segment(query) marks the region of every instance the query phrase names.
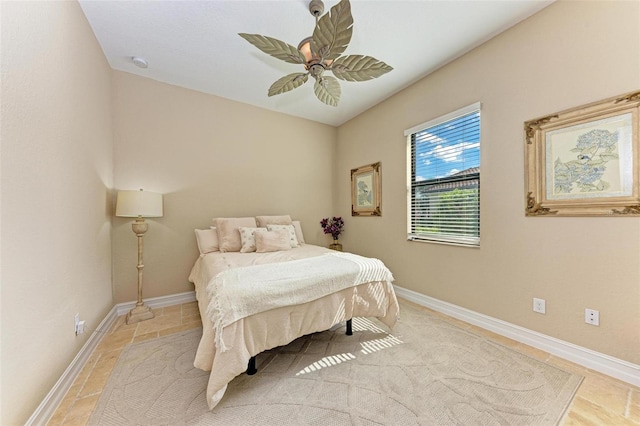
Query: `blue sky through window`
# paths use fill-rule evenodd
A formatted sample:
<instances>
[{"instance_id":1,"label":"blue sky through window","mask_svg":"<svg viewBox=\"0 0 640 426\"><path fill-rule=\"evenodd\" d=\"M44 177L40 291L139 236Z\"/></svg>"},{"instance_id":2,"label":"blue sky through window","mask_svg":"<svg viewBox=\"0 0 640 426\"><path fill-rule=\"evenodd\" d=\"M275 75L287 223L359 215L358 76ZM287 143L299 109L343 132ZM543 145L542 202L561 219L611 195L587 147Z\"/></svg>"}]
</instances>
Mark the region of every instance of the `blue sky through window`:
<instances>
[{"instance_id":1,"label":"blue sky through window","mask_svg":"<svg viewBox=\"0 0 640 426\"><path fill-rule=\"evenodd\" d=\"M415 133L415 182L448 177L464 170L480 166L480 112L476 111L431 127L422 131Z\"/></svg>"}]
</instances>

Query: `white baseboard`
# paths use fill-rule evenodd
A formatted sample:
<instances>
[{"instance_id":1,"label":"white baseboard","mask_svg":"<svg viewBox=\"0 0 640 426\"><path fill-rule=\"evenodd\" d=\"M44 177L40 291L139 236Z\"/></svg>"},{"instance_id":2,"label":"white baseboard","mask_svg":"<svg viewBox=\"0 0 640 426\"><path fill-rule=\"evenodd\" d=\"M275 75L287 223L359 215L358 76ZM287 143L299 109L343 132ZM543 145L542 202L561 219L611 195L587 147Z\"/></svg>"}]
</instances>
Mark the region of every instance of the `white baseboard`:
<instances>
[{"instance_id":1,"label":"white baseboard","mask_svg":"<svg viewBox=\"0 0 640 426\"><path fill-rule=\"evenodd\" d=\"M114 306L105 317L85 343L78 353L50 391L25 424L28 425L46 425L58 406L61 402L92 353L94 349L98 346L104 335L103 331L108 330L118 316Z\"/></svg>"},{"instance_id":2,"label":"white baseboard","mask_svg":"<svg viewBox=\"0 0 640 426\"><path fill-rule=\"evenodd\" d=\"M640 387L640 365L635 364L601 353L528 329L446 302L394 285L395 292L400 297L415 303L488 330L544 351L588 368Z\"/></svg>"},{"instance_id":3,"label":"white baseboard","mask_svg":"<svg viewBox=\"0 0 640 426\"><path fill-rule=\"evenodd\" d=\"M151 308L157 308L176 305L196 301L195 291L193 291L152 298L144 299L144 303ZM115 306L118 316L128 313L135 305L135 301L119 303Z\"/></svg>"},{"instance_id":4,"label":"white baseboard","mask_svg":"<svg viewBox=\"0 0 640 426\"><path fill-rule=\"evenodd\" d=\"M109 312L89 338L56 383L25 424L26 426L37 425L46 425L47 423L81 371L87 361L104 336L104 332L109 330L119 315L125 314L134 307L136 302L126 302L114 306ZM145 304L152 308L158 308L196 301L195 291L153 298L144 300Z\"/></svg>"}]
</instances>

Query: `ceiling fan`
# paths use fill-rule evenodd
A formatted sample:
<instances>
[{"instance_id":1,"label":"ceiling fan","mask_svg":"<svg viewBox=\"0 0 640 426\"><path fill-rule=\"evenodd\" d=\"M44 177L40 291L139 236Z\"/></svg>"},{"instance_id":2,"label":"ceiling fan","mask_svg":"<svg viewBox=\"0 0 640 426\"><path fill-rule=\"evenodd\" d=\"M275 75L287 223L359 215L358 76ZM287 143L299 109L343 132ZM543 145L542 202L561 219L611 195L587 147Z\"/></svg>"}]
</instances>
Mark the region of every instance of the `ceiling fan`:
<instances>
[{"instance_id":1,"label":"ceiling fan","mask_svg":"<svg viewBox=\"0 0 640 426\"><path fill-rule=\"evenodd\" d=\"M346 49L351 39L353 28L353 21L349 0L342 0L331 8L330 12L324 15L324 3L320 0L312 0L309 5L309 11L316 19L316 25L312 36L301 41L297 48L277 39L256 34L239 33L240 36L265 53L289 63L303 65L306 71L289 74L279 79L269 87L268 95L273 96L290 91L306 83L310 74L315 79L314 92L319 100L330 106L337 106L341 95L341 90L338 79L349 81L364 81L379 77L393 69L389 65L370 56L358 55L341 56ZM324 74L330 70L335 77Z\"/></svg>"}]
</instances>

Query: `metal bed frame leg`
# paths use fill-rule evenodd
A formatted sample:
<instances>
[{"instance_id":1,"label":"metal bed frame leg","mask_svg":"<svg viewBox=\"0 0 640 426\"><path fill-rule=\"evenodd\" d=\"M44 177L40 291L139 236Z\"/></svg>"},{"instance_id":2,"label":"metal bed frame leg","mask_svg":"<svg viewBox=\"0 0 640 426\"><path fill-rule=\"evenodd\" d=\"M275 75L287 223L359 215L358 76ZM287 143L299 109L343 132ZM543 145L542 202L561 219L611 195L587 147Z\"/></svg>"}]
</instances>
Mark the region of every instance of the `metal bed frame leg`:
<instances>
[{"instance_id":1,"label":"metal bed frame leg","mask_svg":"<svg viewBox=\"0 0 640 426\"><path fill-rule=\"evenodd\" d=\"M254 355L253 357L251 357L248 363L248 367L246 373L248 375L255 375L257 372L256 363L256 359Z\"/></svg>"},{"instance_id":2,"label":"metal bed frame leg","mask_svg":"<svg viewBox=\"0 0 640 426\"><path fill-rule=\"evenodd\" d=\"M246 372L247 375L254 375L257 373L256 362L256 357L254 356L250 358ZM353 335L352 326L352 319L350 319L346 321L346 335L350 335L349 336Z\"/></svg>"}]
</instances>

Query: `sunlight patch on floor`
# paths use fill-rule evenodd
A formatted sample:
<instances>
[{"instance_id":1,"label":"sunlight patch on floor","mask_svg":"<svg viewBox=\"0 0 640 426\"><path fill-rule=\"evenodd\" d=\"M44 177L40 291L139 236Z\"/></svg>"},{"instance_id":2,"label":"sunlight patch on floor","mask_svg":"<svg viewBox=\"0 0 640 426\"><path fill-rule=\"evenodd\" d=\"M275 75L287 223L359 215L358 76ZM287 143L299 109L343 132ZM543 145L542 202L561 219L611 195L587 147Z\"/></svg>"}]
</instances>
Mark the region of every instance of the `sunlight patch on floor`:
<instances>
[{"instance_id":1,"label":"sunlight patch on floor","mask_svg":"<svg viewBox=\"0 0 640 426\"><path fill-rule=\"evenodd\" d=\"M352 319L353 332L366 331L384 335L384 337L365 341L360 343L361 348L360 353L367 355L388 348L402 344L403 341L387 332L378 326L372 321L366 318L356 317ZM357 357L352 353L344 353L342 354L326 356L321 359L312 363L295 374L297 376L317 371L355 359Z\"/></svg>"},{"instance_id":2,"label":"sunlight patch on floor","mask_svg":"<svg viewBox=\"0 0 640 426\"><path fill-rule=\"evenodd\" d=\"M343 354L333 355L327 356L311 364L300 371L295 375L297 376L309 373L320 370L331 366L340 364L344 362L352 360L356 358L352 353L345 353Z\"/></svg>"},{"instance_id":3,"label":"sunlight patch on floor","mask_svg":"<svg viewBox=\"0 0 640 426\"><path fill-rule=\"evenodd\" d=\"M361 352L367 354L373 353L381 350L395 346L403 343L404 342L392 335L388 335L387 337L381 339L377 339L364 342L360 343L362 347Z\"/></svg>"}]
</instances>

